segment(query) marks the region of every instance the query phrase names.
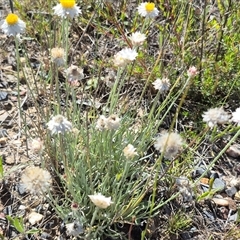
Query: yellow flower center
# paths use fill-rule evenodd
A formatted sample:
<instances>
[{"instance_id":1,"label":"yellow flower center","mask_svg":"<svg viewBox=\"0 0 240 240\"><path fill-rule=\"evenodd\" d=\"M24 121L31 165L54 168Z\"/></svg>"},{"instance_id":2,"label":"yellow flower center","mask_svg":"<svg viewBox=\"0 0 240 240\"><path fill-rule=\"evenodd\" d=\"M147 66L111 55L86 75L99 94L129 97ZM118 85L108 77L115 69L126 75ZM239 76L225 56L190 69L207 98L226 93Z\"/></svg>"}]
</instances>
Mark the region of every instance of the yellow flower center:
<instances>
[{"instance_id":1,"label":"yellow flower center","mask_svg":"<svg viewBox=\"0 0 240 240\"><path fill-rule=\"evenodd\" d=\"M60 0L61 5L65 8L73 8L75 4L75 0Z\"/></svg>"},{"instance_id":2,"label":"yellow flower center","mask_svg":"<svg viewBox=\"0 0 240 240\"><path fill-rule=\"evenodd\" d=\"M17 23L18 21L18 16L15 14L12 13L8 14L8 15L5 20L6 20L6 21L9 25L13 25Z\"/></svg>"},{"instance_id":3,"label":"yellow flower center","mask_svg":"<svg viewBox=\"0 0 240 240\"><path fill-rule=\"evenodd\" d=\"M147 2L145 6L146 11L148 12L152 12L154 10L155 6L155 4L153 3Z\"/></svg>"}]
</instances>

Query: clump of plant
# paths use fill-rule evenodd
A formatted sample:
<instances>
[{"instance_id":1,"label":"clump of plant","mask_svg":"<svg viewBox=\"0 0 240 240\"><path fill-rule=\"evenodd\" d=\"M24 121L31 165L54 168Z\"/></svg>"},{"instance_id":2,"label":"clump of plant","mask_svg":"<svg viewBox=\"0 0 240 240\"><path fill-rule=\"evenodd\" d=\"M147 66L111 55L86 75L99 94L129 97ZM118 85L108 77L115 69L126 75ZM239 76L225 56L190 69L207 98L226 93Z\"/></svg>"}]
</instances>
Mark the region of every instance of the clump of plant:
<instances>
[{"instance_id":1,"label":"clump of plant","mask_svg":"<svg viewBox=\"0 0 240 240\"><path fill-rule=\"evenodd\" d=\"M240 122L239 107L231 115L221 107L210 108L200 116L207 125L199 134L179 130L184 129L179 120L187 99L192 98L192 91L196 86L205 94L204 84L197 80L199 76L205 76L212 67L203 65L205 13L202 18L200 41L202 54L199 62L193 58L191 41L198 33L191 34L195 8L191 3L176 3L176 21L171 23L164 18L161 25L157 20L160 10L154 3L144 2L138 5L126 30L121 28L121 22L114 21L114 16L107 15L107 19L117 28L115 32L118 44L115 51L108 57L100 55L99 59L91 62L93 76L85 76L84 67L78 62L72 65L70 52L74 55L74 47L69 37L75 24L81 24L81 17L84 12L85 4L80 8L74 0L61 0L53 9L53 17L56 31L52 31L48 37L56 39L49 46L46 64L42 64L40 68L44 74L40 78L47 107L43 110L35 93L37 86L36 78L33 85L27 85L39 114L38 130L32 142L31 150L40 155L41 167L31 166L24 170L21 181L31 194L45 194L56 211L66 224L66 233L71 236L87 239L100 239L106 236L116 239L130 239L132 226L141 226L141 239L145 237L149 219L156 217L164 205L182 195L183 202L194 202L192 189L200 179L174 187L173 179L185 174L190 175L189 167L193 167L192 157L202 138L207 137L213 141L232 131L235 135L208 167L212 167L227 148L239 135L240 131L238 126ZM16 48L18 80L18 91L20 87L19 70L25 71L20 61L19 48L22 43L17 35L26 32L26 24L14 13L9 13L1 27L5 34L14 36ZM172 214L168 222L167 233L176 235L191 224L190 218L180 212ZM159 31L155 40L158 44L153 53L149 50L151 35L156 26ZM105 4L96 3L103 14L106 9L112 12L114 3L108 0ZM132 101L130 87L136 85L140 86L141 92ZM100 25L94 12L82 34L85 35L88 25ZM165 184L166 197L158 196L160 182ZM18 99L19 121L24 118L20 95ZM28 138L29 131L26 122L22 122L24 133ZM119 226L128 225L128 231L123 233L119 230ZM166 64L168 50L171 57L171 63ZM219 125L228 126L224 131L219 130ZM195 135L195 139L186 139L187 135ZM187 14L187 22L183 22L184 15ZM101 77L103 71L109 72ZM45 122L45 129L40 123ZM206 196L200 194L199 199ZM170 178L172 183L168 185Z\"/></svg>"}]
</instances>

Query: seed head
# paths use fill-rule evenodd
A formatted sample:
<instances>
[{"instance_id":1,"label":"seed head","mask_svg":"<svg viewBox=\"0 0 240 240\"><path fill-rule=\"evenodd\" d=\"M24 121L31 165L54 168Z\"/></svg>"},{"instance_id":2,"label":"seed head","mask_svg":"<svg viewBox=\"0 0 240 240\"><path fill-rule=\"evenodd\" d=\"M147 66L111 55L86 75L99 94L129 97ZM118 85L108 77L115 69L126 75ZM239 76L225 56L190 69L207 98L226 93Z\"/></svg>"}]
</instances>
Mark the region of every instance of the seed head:
<instances>
[{"instance_id":1,"label":"seed head","mask_svg":"<svg viewBox=\"0 0 240 240\"><path fill-rule=\"evenodd\" d=\"M43 141L39 138L35 139L32 139L30 142L30 148L33 153L37 154L41 154L44 148Z\"/></svg>"},{"instance_id":2,"label":"seed head","mask_svg":"<svg viewBox=\"0 0 240 240\"><path fill-rule=\"evenodd\" d=\"M120 124L120 119L117 115L113 114L108 117L108 118L103 115L101 115L97 121L96 128L101 131L104 130L117 130L119 128Z\"/></svg>"},{"instance_id":3,"label":"seed head","mask_svg":"<svg viewBox=\"0 0 240 240\"><path fill-rule=\"evenodd\" d=\"M49 189L52 183L52 179L50 173L46 170L44 170L38 167L29 167L24 170L24 171L21 178L21 181L26 189L27 190L31 193L34 194L41 194Z\"/></svg>"},{"instance_id":4,"label":"seed head","mask_svg":"<svg viewBox=\"0 0 240 240\"><path fill-rule=\"evenodd\" d=\"M71 65L66 71L66 73L68 81L72 81L81 80L84 78L83 69L81 69L78 67L74 65Z\"/></svg>"},{"instance_id":5,"label":"seed head","mask_svg":"<svg viewBox=\"0 0 240 240\"><path fill-rule=\"evenodd\" d=\"M60 67L58 66L63 66L65 62L64 57L65 55L64 50L65 49L61 48L56 47L56 48L51 49L51 54L52 60L56 65L56 66Z\"/></svg>"},{"instance_id":6,"label":"seed head","mask_svg":"<svg viewBox=\"0 0 240 240\"><path fill-rule=\"evenodd\" d=\"M202 118L203 116L203 121L207 123L210 128L211 128L218 125L216 124L223 124L228 122L230 118L230 115L221 107L219 108L212 108L207 111L203 113Z\"/></svg>"},{"instance_id":7,"label":"seed head","mask_svg":"<svg viewBox=\"0 0 240 240\"><path fill-rule=\"evenodd\" d=\"M154 145L155 149L161 152L163 152L164 157L167 159L171 159L175 158L181 149L182 149L183 141L182 137L177 133L171 132L173 133L164 132L157 138L156 139Z\"/></svg>"},{"instance_id":8,"label":"seed head","mask_svg":"<svg viewBox=\"0 0 240 240\"><path fill-rule=\"evenodd\" d=\"M139 154L136 152L136 148L133 148L135 147L131 144L129 144L123 149L124 155L127 159L130 159Z\"/></svg>"}]
</instances>

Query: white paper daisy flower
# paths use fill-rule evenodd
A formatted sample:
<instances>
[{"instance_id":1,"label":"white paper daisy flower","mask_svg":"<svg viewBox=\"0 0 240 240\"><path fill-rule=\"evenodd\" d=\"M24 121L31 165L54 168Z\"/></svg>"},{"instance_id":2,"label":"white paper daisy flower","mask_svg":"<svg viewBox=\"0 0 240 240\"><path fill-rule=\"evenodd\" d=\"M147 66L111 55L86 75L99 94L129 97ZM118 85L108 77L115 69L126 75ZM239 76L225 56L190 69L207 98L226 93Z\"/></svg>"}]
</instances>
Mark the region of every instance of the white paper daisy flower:
<instances>
[{"instance_id":1,"label":"white paper daisy flower","mask_svg":"<svg viewBox=\"0 0 240 240\"><path fill-rule=\"evenodd\" d=\"M139 4L138 8L138 12L142 17L153 18L157 17L159 13L158 9L156 8L154 3L146 2Z\"/></svg>"},{"instance_id":2,"label":"white paper daisy flower","mask_svg":"<svg viewBox=\"0 0 240 240\"><path fill-rule=\"evenodd\" d=\"M235 112L232 113L232 121L239 124L237 125L240 126L240 107L236 109Z\"/></svg>"},{"instance_id":3,"label":"white paper daisy flower","mask_svg":"<svg viewBox=\"0 0 240 240\"><path fill-rule=\"evenodd\" d=\"M128 159L130 159L139 154L136 152L136 148L131 144L128 144L123 150L124 156Z\"/></svg>"},{"instance_id":4,"label":"white paper daisy flower","mask_svg":"<svg viewBox=\"0 0 240 240\"><path fill-rule=\"evenodd\" d=\"M76 16L77 16L82 13L81 12L80 8L76 5L75 0L61 0L59 1L61 2L54 7L53 6L54 14L61 17L64 18L70 17L68 18L72 19Z\"/></svg>"},{"instance_id":5,"label":"white paper daisy flower","mask_svg":"<svg viewBox=\"0 0 240 240\"><path fill-rule=\"evenodd\" d=\"M162 93L163 93L169 90L170 84L170 82L168 78L159 79L159 78L157 79L152 83L155 89L161 92Z\"/></svg>"},{"instance_id":6,"label":"white paper daisy flower","mask_svg":"<svg viewBox=\"0 0 240 240\"><path fill-rule=\"evenodd\" d=\"M19 18L16 14L10 13L1 24L0 26L2 30L6 35L11 36L11 35L16 36L18 34L24 33L26 28L26 24L20 19Z\"/></svg>"},{"instance_id":7,"label":"white paper daisy flower","mask_svg":"<svg viewBox=\"0 0 240 240\"><path fill-rule=\"evenodd\" d=\"M210 128L212 128L218 124L224 124L228 122L229 122L230 116L222 107L218 108L212 108L202 114L203 120L203 121L207 123Z\"/></svg>"},{"instance_id":8,"label":"white paper daisy flower","mask_svg":"<svg viewBox=\"0 0 240 240\"><path fill-rule=\"evenodd\" d=\"M51 132L51 134L56 134L60 133L62 134L64 133L72 130L72 125L64 116L60 115L55 115L47 124L48 128Z\"/></svg>"},{"instance_id":9,"label":"white paper daisy flower","mask_svg":"<svg viewBox=\"0 0 240 240\"><path fill-rule=\"evenodd\" d=\"M117 53L114 57L114 66L119 67L124 66L129 63L136 59L136 58L138 54L135 49L127 48L125 48L123 49Z\"/></svg>"},{"instance_id":10,"label":"white paper daisy flower","mask_svg":"<svg viewBox=\"0 0 240 240\"><path fill-rule=\"evenodd\" d=\"M131 34L131 36L129 38L133 46L141 46L146 39L146 35L141 33L138 31L136 32Z\"/></svg>"},{"instance_id":11,"label":"white paper daisy flower","mask_svg":"<svg viewBox=\"0 0 240 240\"><path fill-rule=\"evenodd\" d=\"M100 193L93 195L88 195L88 196L90 199L95 205L96 206L100 208L104 209L111 205L113 202L111 201L111 197L106 197L104 196Z\"/></svg>"}]
</instances>

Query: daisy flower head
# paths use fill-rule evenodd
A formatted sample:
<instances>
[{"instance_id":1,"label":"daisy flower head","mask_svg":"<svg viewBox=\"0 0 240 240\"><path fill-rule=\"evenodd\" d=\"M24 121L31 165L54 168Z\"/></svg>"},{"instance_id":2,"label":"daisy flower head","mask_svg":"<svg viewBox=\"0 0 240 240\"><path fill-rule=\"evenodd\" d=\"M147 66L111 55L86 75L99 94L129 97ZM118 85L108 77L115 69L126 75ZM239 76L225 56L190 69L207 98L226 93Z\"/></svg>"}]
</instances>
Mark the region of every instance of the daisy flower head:
<instances>
[{"instance_id":1,"label":"daisy flower head","mask_svg":"<svg viewBox=\"0 0 240 240\"><path fill-rule=\"evenodd\" d=\"M55 115L47 124L48 128L51 132L51 134L60 134L58 133L64 134L64 133L72 130L72 125L64 116L60 115Z\"/></svg>"},{"instance_id":2,"label":"daisy flower head","mask_svg":"<svg viewBox=\"0 0 240 240\"><path fill-rule=\"evenodd\" d=\"M128 144L123 150L124 156L128 159L132 158L137 155L139 154L136 152L136 148L131 144Z\"/></svg>"},{"instance_id":3,"label":"daisy flower head","mask_svg":"<svg viewBox=\"0 0 240 240\"><path fill-rule=\"evenodd\" d=\"M207 111L203 113L202 118L203 116L203 121L207 123L210 128L212 128L218 124L223 124L228 122L230 118L230 115L221 107L219 108L212 108Z\"/></svg>"},{"instance_id":4,"label":"daisy flower head","mask_svg":"<svg viewBox=\"0 0 240 240\"><path fill-rule=\"evenodd\" d=\"M117 115L113 114L111 115L107 118L106 125L106 129L111 130L117 130L120 126L120 120L121 120Z\"/></svg>"},{"instance_id":5,"label":"daisy flower head","mask_svg":"<svg viewBox=\"0 0 240 240\"><path fill-rule=\"evenodd\" d=\"M64 18L70 17L68 18L72 19L76 16L77 16L82 13L81 12L80 8L76 5L75 0L61 0L59 1L61 2L54 7L53 6L54 14L61 17Z\"/></svg>"},{"instance_id":6,"label":"daisy flower head","mask_svg":"<svg viewBox=\"0 0 240 240\"><path fill-rule=\"evenodd\" d=\"M2 30L6 35L11 36L11 35L16 36L18 34L24 33L26 28L26 24L20 19L19 18L16 14L12 13L10 13L1 24L0 27Z\"/></svg>"},{"instance_id":7,"label":"daisy flower head","mask_svg":"<svg viewBox=\"0 0 240 240\"><path fill-rule=\"evenodd\" d=\"M236 109L235 112L232 113L232 121L238 124L239 127L240 125L240 107Z\"/></svg>"},{"instance_id":8,"label":"daisy flower head","mask_svg":"<svg viewBox=\"0 0 240 240\"><path fill-rule=\"evenodd\" d=\"M117 115L113 114L108 117L103 116L105 115L101 115L97 121L96 126L97 129L101 131L106 130L117 130L119 128L120 124L120 120L121 120Z\"/></svg>"},{"instance_id":9,"label":"daisy flower head","mask_svg":"<svg viewBox=\"0 0 240 240\"><path fill-rule=\"evenodd\" d=\"M157 138L155 140L154 146L157 151L163 152L164 157L167 159L174 159L177 155L181 149L183 144L183 140L181 136L177 133L171 132L173 133L164 132Z\"/></svg>"},{"instance_id":10,"label":"daisy flower head","mask_svg":"<svg viewBox=\"0 0 240 240\"><path fill-rule=\"evenodd\" d=\"M51 54L52 60L56 65L57 66L59 67L64 65L65 61L64 59L65 55L64 49L62 48L55 47L57 48L52 48L51 50Z\"/></svg>"},{"instance_id":11,"label":"daisy flower head","mask_svg":"<svg viewBox=\"0 0 240 240\"><path fill-rule=\"evenodd\" d=\"M131 34L131 36L129 38L133 46L141 46L146 39L146 35L141 33L138 31L136 32Z\"/></svg>"},{"instance_id":12,"label":"daisy flower head","mask_svg":"<svg viewBox=\"0 0 240 240\"><path fill-rule=\"evenodd\" d=\"M150 18L154 18L158 16L159 12L157 8L156 8L154 3L148 2L144 2L139 5L137 9L138 9L138 13L143 17Z\"/></svg>"},{"instance_id":13,"label":"daisy flower head","mask_svg":"<svg viewBox=\"0 0 240 240\"><path fill-rule=\"evenodd\" d=\"M113 202L111 201L111 197L106 197L104 196L100 193L93 195L88 195L90 199L95 205L96 206L100 208L104 209L111 205Z\"/></svg>"},{"instance_id":14,"label":"daisy flower head","mask_svg":"<svg viewBox=\"0 0 240 240\"><path fill-rule=\"evenodd\" d=\"M72 65L68 68L67 68L66 72L67 78L69 81L82 80L84 78L83 69L78 67L74 65Z\"/></svg>"},{"instance_id":15,"label":"daisy flower head","mask_svg":"<svg viewBox=\"0 0 240 240\"><path fill-rule=\"evenodd\" d=\"M195 77L198 73L197 68L195 66L191 66L188 70L187 73L188 77Z\"/></svg>"},{"instance_id":16,"label":"daisy flower head","mask_svg":"<svg viewBox=\"0 0 240 240\"><path fill-rule=\"evenodd\" d=\"M74 213L75 212L80 209L79 208L79 207L78 203L74 202L73 201L71 205L71 209Z\"/></svg>"},{"instance_id":17,"label":"daisy flower head","mask_svg":"<svg viewBox=\"0 0 240 240\"><path fill-rule=\"evenodd\" d=\"M76 221L74 221L74 222L66 224L66 232L68 236L72 236L76 237L83 233L84 231L83 226L80 222Z\"/></svg>"},{"instance_id":18,"label":"daisy flower head","mask_svg":"<svg viewBox=\"0 0 240 240\"><path fill-rule=\"evenodd\" d=\"M33 153L37 154L41 154L44 148L43 141L39 138L35 138L37 139L33 139L31 140L29 146L30 144L30 148Z\"/></svg>"},{"instance_id":19,"label":"daisy flower head","mask_svg":"<svg viewBox=\"0 0 240 240\"><path fill-rule=\"evenodd\" d=\"M117 53L114 57L114 66L119 67L125 66L126 65L134 60L135 60L138 55L138 54L135 49L127 48L125 48L123 49Z\"/></svg>"},{"instance_id":20,"label":"daisy flower head","mask_svg":"<svg viewBox=\"0 0 240 240\"><path fill-rule=\"evenodd\" d=\"M47 191L50 187L52 183L52 179L50 173L46 170L42 169L39 167L29 167L25 169L21 177L21 181L23 185L26 190L33 194L40 194Z\"/></svg>"},{"instance_id":21,"label":"daisy flower head","mask_svg":"<svg viewBox=\"0 0 240 240\"><path fill-rule=\"evenodd\" d=\"M101 130L99 131L104 131L102 130L106 129L107 123L107 118L103 115L101 115L98 119L96 125L96 129Z\"/></svg>"},{"instance_id":22,"label":"daisy flower head","mask_svg":"<svg viewBox=\"0 0 240 240\"><path fill-rule=\"evenodd\" d=\"M161 93L167 92L168 91L170 86L170 82L168 78L164 78L160 79L158 78L152 83L155 89L157 90Z\"/></svg>"}]
</instances>

